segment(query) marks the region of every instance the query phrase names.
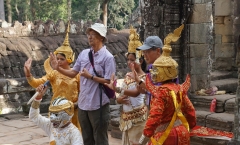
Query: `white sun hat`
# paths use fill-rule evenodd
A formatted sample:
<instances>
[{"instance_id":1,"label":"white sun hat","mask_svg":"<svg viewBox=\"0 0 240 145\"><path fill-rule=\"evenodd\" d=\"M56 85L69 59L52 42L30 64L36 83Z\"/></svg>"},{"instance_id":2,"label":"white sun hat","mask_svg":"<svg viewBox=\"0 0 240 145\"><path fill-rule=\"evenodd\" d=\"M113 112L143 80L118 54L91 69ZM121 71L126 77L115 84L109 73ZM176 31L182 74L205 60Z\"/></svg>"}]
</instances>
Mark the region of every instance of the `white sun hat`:
<instances>
[{"instance_id":1,"label":"white sun hat","mask_svg":"<svg viewBox=\"0 0 240 145\"><path fill-rule=\"evenodd\" d=\"M92 25L90 26L92 27L87 28L86 33L87 35L91 29L92 30L93 30L97 32L103 37L105 38L103 42L105 43L107 40L106 36L107 30L106 26L100 23L96 23Z\"/></svg>"}]
</instances>

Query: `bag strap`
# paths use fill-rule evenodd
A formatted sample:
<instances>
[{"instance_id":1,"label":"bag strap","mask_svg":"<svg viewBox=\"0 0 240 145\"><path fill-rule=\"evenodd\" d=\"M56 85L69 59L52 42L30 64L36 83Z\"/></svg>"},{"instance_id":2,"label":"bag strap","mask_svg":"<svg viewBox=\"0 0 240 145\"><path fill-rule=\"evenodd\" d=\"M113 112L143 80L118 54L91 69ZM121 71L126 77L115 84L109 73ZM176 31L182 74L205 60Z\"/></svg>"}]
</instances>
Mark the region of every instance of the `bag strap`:
<instances>
[{"instance_id":1,"label":"bag strap","mask_svg":"<svg viewBox=\"0 0 240 145\"><path fill-rule=\"evenodd\" d=\"M97 77L101 77L96 71L94 65L94 60L93 55L91 50L90 49L89 54L88 52L90 62L93 68L93 70L95 74Z\"/></svg>"},{"instance_id":2,"label":"bag strap","mask_svg":"<svg viewBox=\"0 0 240 145\"><path fill-rule=\"evenodd\" d=\"M93 68L93 70L95 74L97 77L101 77L96 71L94 65L94 60L93 55L91 49L88 54L90 62ZM102 122L102 89L103 87L101 83L99 83L100 95L100 125Z\"/></svg>"}]
</instances>

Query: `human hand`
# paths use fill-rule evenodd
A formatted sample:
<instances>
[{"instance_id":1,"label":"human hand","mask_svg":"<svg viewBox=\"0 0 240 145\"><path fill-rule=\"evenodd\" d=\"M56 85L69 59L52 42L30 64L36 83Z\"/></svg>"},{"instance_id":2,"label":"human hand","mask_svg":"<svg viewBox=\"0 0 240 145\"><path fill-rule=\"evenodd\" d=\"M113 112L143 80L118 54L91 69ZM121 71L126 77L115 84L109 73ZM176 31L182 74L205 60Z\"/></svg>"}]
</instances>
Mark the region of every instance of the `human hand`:
<instances>
[{"instance_id":1,"label":"human hand","mask_svg":"<svg viewBox=\"0 0 240 145\"><path fill-rule=\"evenodd\" d=\"M36 90L38 93L37 97L34 99L38 100L42 99L42 98L45 93L47 89L47 86L44 86L44 84L39 85L36 89Z\"/></svg>"},{"instance_id":2,"label":"human hand","mask_svg":"<svg viewBox=\"0 0 240 145\"><path fill-rule=\"evenodd\" d=\"M50 59L49 57L51 66L54 70L58 70L59 67L58 62L56 56L56 55L51 52L50 55Z\"/></svg>"},{"instance_id":3,"label":"human hand","mask_svg":"<svg viewBox=\"0 0 240 145\"><path fill-rule=\"evenodd\" d=\"M126 75L137 82L137 84L140 80L140 79L137 74L137 72L136 72L134 67L134 63L131 63L130 66L130 68L132 72L127 73Z\"/></svg>"},{"instance_id":4,"label":"human hand","mask_svg":"<svg viewBox=\"0 0 240 145\"><path fill-rule=\"evenodd\" d=\"M130 104L130 100L129 100L128 96L124 95L125 96L121 96L117 98L115 99L117 99L117 103L122 104L130 105L128 104Z\"/></svg>"},{"instance_id":5,"label":"human hand","mask_svg":"<svg viewBox=\"0 0 240 145\"><path fill-rule=\"evenodd\" d=\"M24 72L26 77L30 77L31 75L31 71L30 73L32 60L30 57L26 62L25 60L24 68Z\"/></svg>"},{"instance_id":6,"label":"human hand","mask_svg":"<svg viewBox=\"0 0 240 145\"><path fill-rule=\"evenodd\" d=\"M116 89L117 79L115 77L114 72L111 76L110 83L105 83L103 84L109 87L109 88L115 91L116 91Z\"/></svg>"},{"instance_id":7,"label":"human hand","mask_svg":"<svg viewBox=\"0 0 240 145\"><path fill-rule=\"evenodd\" d=\"M86 78L90 79L92 76L85 67L80 73L80 75Z\"/></svg>"}]
</instances>

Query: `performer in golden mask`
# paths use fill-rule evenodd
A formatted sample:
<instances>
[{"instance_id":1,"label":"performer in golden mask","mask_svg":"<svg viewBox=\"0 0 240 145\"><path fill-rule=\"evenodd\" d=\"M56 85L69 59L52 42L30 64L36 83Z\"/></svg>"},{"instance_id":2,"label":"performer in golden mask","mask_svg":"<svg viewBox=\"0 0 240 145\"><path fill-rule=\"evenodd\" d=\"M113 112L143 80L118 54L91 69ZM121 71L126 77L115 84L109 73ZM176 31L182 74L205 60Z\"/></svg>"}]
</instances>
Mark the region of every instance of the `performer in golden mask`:
<instances>
[{"instance_id":1,"label":"performer in golden mask","mask_svg":"<svg viewBox=\"0 0 240 145\"><path fill-rule=\"evenodd\" d=\"M44 66L46 73L46 75L40 78L34 78L30 72L31 68L32 59L30 58L25 62L24 69L25 75L29 84L33 87L35 88L42 84L48 80L49 80L52 87L53 95L51 101L55 99L58 96L62 94L67 94L66 99L73 102L75 106L73 118L72 116L72 123L77 127L80 129L80 125L78 119L78 110L77 108L78 94L80 90L79 81L80 83L80 76L76 74L76 77L72 78L66 76L53 69L50 65L49 58L45 61ZM68 38L69 28L69 24L68 26L65 39L62 45L54 52L57 57L58 64L63 68L71 70L70 64L74 61L74 53L70 46Z\"/></svg>"},{"instance_id":2,"label":"performer in golden mask","mask_svg":"<svg viewBox=\"0 0 240 145\"><path fill-rule=\"evenodd\" d=\"M107 85L121 95L115 99L118 104L122 104L122 109L120 119L120 124L119 129L123 132L122 139L122 145L131 145L133 141L134 142L138 141L141 137L143 128L144 128L145 122L147 118L147 114L148 110L145 104L145 94L140 93L136 88L137 86L136 82L132 79L126 75L122 84L120 87L116 87L113 82L112 80L110 84L105 84ZM135 68L137 74L141 79L145 79L145 74L144 70L146 69L146 63L140 51L136 51L136 48L142 45L143 44L139 41L139 37L135 29L131 26L130 31L129 40L128 51L126 55L129 68L131 64L134 64L134 70ZM110 79L113 80L114 78Z\"/></svg>"},{"instance_id":3,"label":"performer in golden mask","mask_svg":"<svg viewBox=\"0 0 240 145\"><path fill-rule=\"evenodd\" d=\"M143 134L138 143L133 143L136 145L144 145L148 142L149 145L190 145L190 135L189 130L196 125L196 119L195 110L187 95L187 92L190 86L190 77L187 75L186 81L182 84L178 84L176 80L178 76L178 71L177 69L178 65L176 61L171 58L170 54L172 50L170 43L178 40L180 36L182 30L184 26L183 25L178 28L172 33L168 34L164 41L163 52L161 56L155 61L149 75L146 78L146 87L148 91L152 94L152 97L149 115L144 129ZM158 86L153 84L155 83L162 83Z\"/></svg>"},{"instance_id":4,"label":"performer in golden mask","mask_svg":"<svg viewBox=\"0 0 240 145\"><path fill-rule=\"evenodd\" d=\"M74 105L71 101L67 100L67 96L59 96L52 101L49 107L50 118L44 117L38 112L40 112L39 107L42 97L46 91L47 87L44 87L44 85L41 85L36 88L36 91L40 94L34 99L29 112L29 118L39 127L47 134L50 139L50 145L83 145L83 141L81 132L80 131L71 121L71 119L74 113Z\"/></svg>"}]
</instances>

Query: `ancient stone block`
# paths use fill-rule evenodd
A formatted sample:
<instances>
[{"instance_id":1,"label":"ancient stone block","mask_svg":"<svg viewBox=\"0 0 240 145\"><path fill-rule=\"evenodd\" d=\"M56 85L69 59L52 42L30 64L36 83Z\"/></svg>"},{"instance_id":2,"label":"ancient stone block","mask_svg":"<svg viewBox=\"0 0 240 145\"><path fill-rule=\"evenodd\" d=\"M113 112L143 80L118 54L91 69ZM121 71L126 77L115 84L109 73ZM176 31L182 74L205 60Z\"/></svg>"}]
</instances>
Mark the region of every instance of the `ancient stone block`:
<instances>
[{"instance_id":1,"label":"ancient stone block","mask_svg":"<svg viewBox=\"0 0 240 145\"><path fill-rule=\"evenodd\" d=\"M39 50L32 51L32 57L35 58L34 60L38 61L39 64L43 64L46 59L48 58L49 54L50 53L46 50L41 50L43 49Z\"/></svg>"},{"instance_id":2,"label":"ancient stone block","mask_svg":"<svg viewBox=\"0 0 240 145\"><path fill-rule=\"evenodd\" d=\"M210 83L210 78L207 77L209 76L208 73L204 73L200 74L191 74L191 83L190 92L196 93L194 92L204 88L208 88Z\"/></svg>"},{"instance_id":3,"label":"ancient stone block","mask_svg":"<svg viewBox=\"0 0 240 145\"><path fill-rule=\"evenodd\" d=\"M210 3L206 3L204 4L195 4L193 8L193 13L190 19L190 23L204 23L211 22L212 20L211 16L212 14L212 4Z\"/></svg>"},{"instance_id":4,"label":"ancient stone block","mask_svg":"<svg viewBox=\"0 0 240 145\"><path fill-rule=\"evenodd\" d=\"M232 35L223 35L222 38L222 43L234 43L234 36Z\"/></svg>"},{"instance_id":5,"label":"ancient stone block","mask_svg":"<svg viewBox=\"0 0 240 145\"><path fill-rule=\"evenodd\" d=\"M192 0L192 4L196 4L203 3L212 2L212 0Z\"/></svg>"},{"instance_id":6,"label":"ancient stone block","mask_svg":"<svg viewBox=\"0 0 240 145\"><path fill-rule=\"evenodd\" d=\"M220 44L215 44L215 58L219 58L219 57L223 58L227 58L234 57L235 56L234 43L224 43Z\"/></svg>"},{"instance_id":7,"label":"ancient stone block","mask_svg":"<svg viewBox=\"0 0 240 145\"><path fill-rule=\"evenodd\" d=\"M2 56L1 60L3 61L4 67L8 67L7 68L11 67L11 64L9 59L8 56Z\"/></svg>"},{"instance_id":8,"label":"ancient stone block","mask_svg":"<svg viewBox=\"0 0 240 145\"><path fill-rule=\"evenodd\" d=\"M4 43L6 46L8 50L13 51L17 51L16 46L11 43L8 39L4 38L0 38L0 42Z\"/></svg>"},{"instance_id":9,"label":"ancient stone block","mask_svg":"<svg viewBox=\"0 0 240 145\"><path fill-rule=\"evenodd\" d=\"M4 68L5 73L5 77L8 78L13 78L14 77L14 73L12 72L11 68Z\"/></svg>"},{"instance_id":10,"label":"ancient stone block","mask_svg":"<svg viewBox=\"0 0 240 145\"><path fill-rule=\"evenodd\" d=\"M199 44L200 43L207 43L207 42L209 39L210 34L209 33L211 28L211 24L209 23L203 23L199 24L191 24L189 25L190 27L189 26L190 30L190 43L195 43Z\"/></svg>"},{"instance_id":11,"label":"ancient stone block","mask_svg":"<svg viewBox=\"0 0 240 145\"><path fill-rule=\"evenodd\" d=\"M228 16L232 14L232 10L233 8L231 0L216 0L215 3L215 16Z\"/></svg>"},{"instance_id":12,"label":"ancient stone block","mask_svg":"<svg viewBox=\"0 0 240 145\"><path fill-rule=\"evenodd\" d=\"M233 124L234 116L233 114L221 113L213 113L215 114L211 114L207 116L206 121L206 127L208 127L219 130L228 131L230 132L233 131Z\"/></svg>"},{"instance_id":13,"label":"ancient stone block","mask_svg":"<svg viewBox=\"0 0 240 145\"><path fill-rule=\"evenodd\" d=\"M191 71L190 69L191 74L207 74L209 70L208 69L208 59L206 57L203 57L199 58L192 58L190 59L190 63Z\"/></svg>"},{"instance_id":14,"label":"ancient stone block","mask_svg":"<svg viewBox=\"0 0 240 145\"><path fill-rule=\"evenodd\" d=\"M175 57L179 57L181 55L180 50L180 45L171 45L172 49L171 56Z\"/></svg>"},{"instance_id":15,"label":"ancient stone block","mask_svg":"<svg viewBox=\"0 0 240 145\"><path fill-rule=\"evenodd\" d=\"M6 37L17 37L18 36L16 30L12 27L8 27L10 28L4 28L4 29L3 33L4 31L3 36Z\"/></svg>"},{"instance_id":16,"label":"ancient stone block","mask_svg":"<svg viewBox=\"0 0 240 145\"><path fill-rule=\"evenodd\" d=\"M190 50L190 57L193 58L200 58L198 57L203 58L201 57L207 58L208 56L208 45L206 44L189 44Z\"/></svg>"},{"instance_id":17,"label":"ancient stone block","mask_svg":"<svg viewBox=\"0 0 240 145\"><path fill-rule=\"evenodd\" d=\"M234 33L233 33L235 36L239 36L240 34L240 24L237 24L233 25L233 27ZM237 39L238 39L238 38L237 37Z\"/></svg>"},{"instance_id":18,"label":"ancient stone block","mask_svg":"<svg viewBox=\"0 0 240 145\"><path fill-rule=\"evenodd\" d=\"M232 64L232 58L216 58L216 61L214 63L214 68L218 70L229 70L227 71L231 70L232 66L231 62Z\"/></svg>"},{"instance_id":19,"label":"ancient stone block","mask_svg":"<svg viewBox=\"0 0 240 145\"><path fill-rule=\"evenodd\" d=\"M215 16L214 21L215 24L224 24L224 16Z\"/></svg>"},{"instance_id":20,"label":"ancient stone block","mask_svg":"<svg viewBox=\"0 0 240 145\"><path fill-rule=\"evenodd\" d=\"M222 35L217 35L216 33L215 38L215 44L222 43Z\"/></svg>"},{"instance_id":21,"label":"ancient stone block","mask_svg":"<svg viewBox=\"0 0 240 145\"><path fill-rule=\"evenodd\" d=\"M235 100L235 98L234 98L227 100L225 104L225 110L227 113L231 113L232 115L234 112L234 107L236 103Z\"/></svg>"},{"instance_id":22,"label":"ancient stone block","mask_svg":"<svg viewBox=\"0 0 240 145\"><path fill-rule=\"evenodd\" d=\"M8 81L5 79L0 79L0 93L1 95L7 93L8 85Z\"/></svg>"},{"instance_id":23,"label":"ancient stone block","mask_svg":"<svg viewBox=\"0 0 240 145\"><path fill-rule=\"evenodd\" d=\"M112 45L118 52L119 53L123 53L124 52L123 49L120 48L117 44L118 43L112 43Z\"/></svg>"},{"instance_id":24,"label":"ancient stone block","mask_svg":"<svg viewBox=\"0 0 240 145\"><path fill-rule=\"evenodd\" d=\"M225 24L227 25L223 24L215 24L215 34L224 35L233 35L233 25L231 24Z\"/></svg>"},{"instance_id":25,"label":"ancient stone block","mask_svg":"<svg viewBox=\"0 0 240 145\"><path fill-rule=\"evenodd\" d=\"M6 48L7 48L5 44L1 42L0 43L0 54L4 55L8 55L7 54Z\"/></svg>"}]
</instances>

